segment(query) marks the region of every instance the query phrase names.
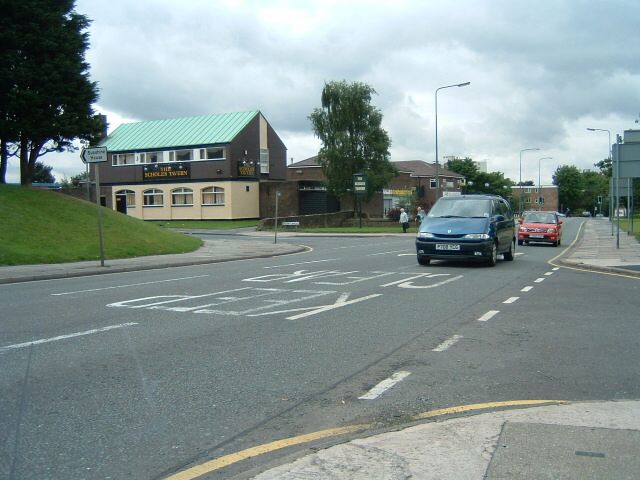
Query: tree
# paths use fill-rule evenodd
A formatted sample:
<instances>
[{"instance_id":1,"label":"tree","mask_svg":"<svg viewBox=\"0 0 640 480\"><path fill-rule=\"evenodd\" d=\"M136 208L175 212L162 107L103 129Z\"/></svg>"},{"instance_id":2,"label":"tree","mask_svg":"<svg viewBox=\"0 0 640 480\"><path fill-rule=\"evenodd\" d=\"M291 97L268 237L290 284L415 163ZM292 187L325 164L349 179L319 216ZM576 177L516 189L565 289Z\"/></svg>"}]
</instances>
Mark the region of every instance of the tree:
<instances>
[{"instance_id":1,"label":"tree","mask_svg":"<svg viewBox=\"0 0 640 480\"><path fill-rule=\"evenodd\" d=\"M510 196L510 188L513 183L510 179L505 178L503 172L480 172L471 158L456 158L447 161L446 168L464 176L467 184L462 191L465 193L482 193L499 195L505 197Z\"/></svg>"},{"instance_id":2,"label":"tree","mask_svg":"<svg viewBox=\"0 0 640 480\"><path fill-rule=\"evenodd\" d=\"M608 158L606 158L594 164L594 166L598 168L601 174L607 177L611 178L612 176L612 160Z\"/></svg>"},{"instance_id":3,"label":"tree","mask_svg":"<svg viewBox=\"0 0 640 480\"><path fill-rule=\"evenodd\" d=\"M382 115L380 111L370 104L374 89L366 84L358 82L334 81L325 84L321 97L322 108L316 108L309 116L315 135L323 142L317 157L327 180L327 189L339 197L350 193L353 185L353 174L362 173L367 175L367 189L364 199L369 199L376 192L380 191L398 172L389 159L390 140L386 131L381 127Z\"/></svg>"},{"instance_id":4,"label":"tree","mask_svg":"<svg viewBox=\"0 0 640 480\"><path fill-rule=\"evenodd\" d=\"M53 167L48 166L43 163L38 161L35 164L32 180L33 182L44 183L55 183L55 178L51 172Z\"/></svg>"},{"instance_id":5,"label":"tree","mask_svg":"<svg viewBox=\"0 0 640 480\"><path fill-rule=\"evenodd\" d=\"M554 185L558 186L559 196L559 201L562 207L569 208L574 211L578 209L582 206L583 194L583 180L580 172L577 167L569 165L562 165L557 168L552 177Z\"/></svg>"},{"instance_id":6,"label":"tree","mask_svg":"<svg viewBox=\"0 0 640 480\"><path fill-rule=\"evenodd\" d=\"M86 17L74 12L74 0L23 0L4 2L0 19L0 61L4 62L0 77L0 136L2 140L2 164L0 171L3 182L7 159L6 150L9 144L15 144L19 153L21 184L28 185L32 182L37 160L40 156L52 151L75 150L72 141L77 138L92 141L98 136L102 128L100 121L94 114L92 105L97 99L97 84L89 80L88 66L84 58L88 43L88 35L85 31L90 23Z\"/></svg>"}]
</instances>

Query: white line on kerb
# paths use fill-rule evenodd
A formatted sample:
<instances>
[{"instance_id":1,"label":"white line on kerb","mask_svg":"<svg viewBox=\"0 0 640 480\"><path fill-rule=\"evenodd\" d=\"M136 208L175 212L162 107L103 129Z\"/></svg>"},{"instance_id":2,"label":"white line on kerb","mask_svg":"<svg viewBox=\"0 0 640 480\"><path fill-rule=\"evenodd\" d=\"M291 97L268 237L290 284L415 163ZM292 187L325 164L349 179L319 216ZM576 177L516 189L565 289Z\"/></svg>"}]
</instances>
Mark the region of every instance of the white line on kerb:
<instances>
[{"instance_id":1,"label":"white line on kerb","mask_svg":"<svg viewBox=\"0 0 640 480\"><path fill-rule=\"evenodd\" d=\"M358 397L358 399L363 400L372 400L377 398L381 395L386 391L398 383L411 374L411 372L405 371L400 371L395 373L390 377L384 380L379 383L363 396Z\"/></svg>"},{"instance_id":2,"label":"white line on kerb","mask_svg":"<svg viewBox=\"0 0 640 480\"><path fill-rule=\"evenodd\" d=\"M536 283L540 283L544 281L546 279L544 278L538 278L533 282Z\"/></svg>"},{"instance_id":3,"label":"white line on kerb","mask_svg":"<svg viewBox=\"0 0 640 480\"><path fill-rule=\"evenodd\" d=\"M0 347L0 352L2 352L13 349L17 349L27 347L33 345L37 345L66 339L98 333L120 328L136 325L139 324L135 322L127 323L109 326L101 328L59 336L46 339L41 339L29 342Z\"/></svg>"},{"instance_id":4,"label":"white line on kerb","mask_svg":"<svg viewBox=\"0 0 640 480\"><path fill-rule=\"evenodd\" d=\"M432 350L434 352L442 352L446 350L459 341L464 336L458 335L456 334L451 337L443 342Z\"/></svg>"},{"instance_id":5,"label":"white line on kerb","mask_svg":"<svg viewBox=\"0 0 640 480\"><path fill-rule=\"evenodd\" d=\"M520 298L518 297L510 297L510 298L504 301L503 303L506 304L510 304L515 302Z\"/></svg>"},{"instance_id":6,"label":"white line on kerb","mask_svg":"<svg viewBox=\"0 0 640 480\"><path fill-rule=\"evenodd\" d=\"M528 286L524 287L521 291L522 292L528 292L533 289L533 286Z\"/></svg>"},{"instance_id":7,"label":"white line on kerb","mask_svg":"<svg viewBox=\"0 0 640 480\"><path fill-rule=\"evenodd\" d=\"M125 288L135 286L147 285L161 283L185 280L189 279L200 278L210 276L207 274L203 275L186 277L170 279L154 281L138 283L134 284L121 285L106 287L91 289L82 290L69 292L50 294L54 296L70 295L73 294L91 292L105 290L121 288Z\"/></svg>"},{"instance_id":8,"label":"white line on kerb","mask_svg":"<svg viewBox=\"0 0 640 480\"><path fill-rule=\"evenodd\" d=\"M491 310L487 312L484 315L479 318L478 317L478 321L482 321L483 322L487 321L500 312L496 310Z\"/></svg>"}]
</instances>

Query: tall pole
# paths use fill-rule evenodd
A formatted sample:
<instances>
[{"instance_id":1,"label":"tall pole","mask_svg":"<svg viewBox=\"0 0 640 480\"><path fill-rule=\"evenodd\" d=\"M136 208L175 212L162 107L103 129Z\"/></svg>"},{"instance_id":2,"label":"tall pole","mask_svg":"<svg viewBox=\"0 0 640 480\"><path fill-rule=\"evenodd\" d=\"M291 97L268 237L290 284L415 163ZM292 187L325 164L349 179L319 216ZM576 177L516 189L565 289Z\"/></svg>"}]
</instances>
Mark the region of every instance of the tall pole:
<instances>
[{"instance_id":1,"label":"tall pole","mask_svg":"<svg viewBox=\"0 0 640 480\"><path fill-rule=\"evenodd\" d=\"M101 267L105 267L104 260L104 248L103 233L102 212L100 202L100 191L99 168L99 163L94 163L94 170L96 182L96 195L97 217L98 227L99 245L100 263Z\"/></svg>"},{"instance_id":2,"label":"tall pole","mask_svg":"<svg viewBox=\"0 0 640 480\"><path fill-rule=\"evenodd\" d=\"M519 170L519 213L522 214L523 208L522 185L522 153L526 151L538 151L541 149L537 148L525 148L527 149L523 149L520 151Z\"/></svg>"},{"instance_id":3,"label":"tall pole","mask_svg":"<svg viewBox=\"0 0 640 480\"><path fill-rule=\"evenodd\" d=\"M593 128L587 128L588 131L600 131L608 133L608 146L607 150L609 155L609 161L612 165L612 151L611 134L610 130L605 129ZM614 229L613 216L614 212L613 208L613 187L610 192L609 197L610 208L609 217L611 224L611 235L614 236ZM613 164L612 167L612 179L614 175L613 168Z\"/></svg>"},{"instance_id":4,"label":"tall pole","mask_svg":"<svg viewBox=\"0 0 640 480\"><path fill-rule=\"evenodd\" d=\"M617 225L616 232L616 248L619 249L620 226L619 209L619 191L620 173L619 148L621 140L621 137L618 133L616 136L616 168L615 178L616 176L615 185L615 197L616 195L615 203L616 221Z\"/></svg>"},{"instance_id":5,"label":"tall pole","mask_svg":"<svg viewBox=\"0 0 640 480\"><path fill-rule=\"evenodd\" d=\"M550 159L554 158L552 157L544 157L539 159L538 180L538 200L539 210L542 210L542 205L541 207L540 199L543 198L541 187L541 160Z\"/></svg>"},{"instance_id":6,"label":"tall pole","mask_svg":"<svg viewBox=\"0 0 640 480\"><path fill-rule=\"evenodd\" d=\"M438 115L437 100L438 96L438 91L443 89L455 87L462 87L470 85L470 81L458 84L454 84L440 87L435 90L435 146L436 180L436 201L440 196L439 164L438 141L438 121L437 117Z\"/></svg>"},{"instance_id":7,"label":"tall pole","mask_svg":"<svg viewBox=\"0 0 640 480\"><path fill-rule=\"evenodd\" d=\"M274 233L274 244L277 244L277 236L278 216L278 205L280 194L280 193L277 189L276 191L275 212Z\"/></svg>"}]
</instances>

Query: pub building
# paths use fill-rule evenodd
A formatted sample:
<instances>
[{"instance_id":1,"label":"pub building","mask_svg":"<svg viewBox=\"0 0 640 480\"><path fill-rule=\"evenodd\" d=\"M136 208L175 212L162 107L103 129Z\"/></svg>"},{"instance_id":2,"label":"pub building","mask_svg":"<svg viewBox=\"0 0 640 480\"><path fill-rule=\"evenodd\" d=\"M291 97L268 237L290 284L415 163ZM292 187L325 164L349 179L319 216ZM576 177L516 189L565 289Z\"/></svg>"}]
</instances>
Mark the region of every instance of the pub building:
<instances>
[{"instance_id":1,"label":"pub building","mask_svg":"<svg viewBox=\"0 0 640 480\"><path fill-rule=\"evenodd\" d=\"M261 217L260 185L284 181L286 177L286 147L260 111L240 112L122 124L103 140L99 145L107 148L108 161L97 165L99 169L101 203L105 206L144 220L213 220L252 219Z\"/></svg>"}]
</instances>

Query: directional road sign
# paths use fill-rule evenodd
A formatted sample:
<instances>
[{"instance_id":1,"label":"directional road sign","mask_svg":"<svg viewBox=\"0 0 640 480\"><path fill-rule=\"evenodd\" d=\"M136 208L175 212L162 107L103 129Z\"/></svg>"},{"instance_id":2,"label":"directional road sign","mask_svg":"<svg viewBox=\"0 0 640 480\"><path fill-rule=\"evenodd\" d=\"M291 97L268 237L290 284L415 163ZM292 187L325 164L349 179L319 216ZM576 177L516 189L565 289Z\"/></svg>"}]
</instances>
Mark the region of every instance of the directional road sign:
<instances>
[{"instance_id":1,"label":"directional road sign","mask_svg":"<svg viewBox=\"0 0 640 480\"><path fill-rule=\"evenodd\" d=\"M90 148L83 148L81 152L81 158L84 163L101 163L107 161L107 147L92 147Z\"/></svg>"}]
</instances>

